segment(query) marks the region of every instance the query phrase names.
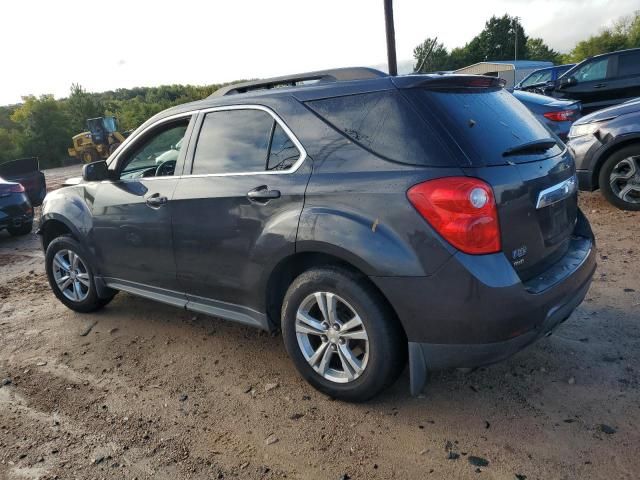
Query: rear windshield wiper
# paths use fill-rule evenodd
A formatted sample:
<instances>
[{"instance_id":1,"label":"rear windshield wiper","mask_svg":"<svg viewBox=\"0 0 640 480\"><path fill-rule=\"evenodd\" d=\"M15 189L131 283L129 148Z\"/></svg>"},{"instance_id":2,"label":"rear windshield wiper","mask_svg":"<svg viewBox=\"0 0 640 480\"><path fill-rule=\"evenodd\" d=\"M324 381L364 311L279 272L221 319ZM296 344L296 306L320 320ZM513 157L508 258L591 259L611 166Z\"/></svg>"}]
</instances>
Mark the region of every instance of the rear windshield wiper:
<instances>
[{"instance_id":1,"label":"rear windshield wiper","mask_svg":"<svg viewBox=\"0 0 640 480\"><path fill-rule=\"evenodd\" d=\"M542 153L552 148L558 144L554 139L550 138L546 138L526 143L510 148L503 152L502 157L521 155L526 155L531 154Z\"/></svg>"}]
</instances>

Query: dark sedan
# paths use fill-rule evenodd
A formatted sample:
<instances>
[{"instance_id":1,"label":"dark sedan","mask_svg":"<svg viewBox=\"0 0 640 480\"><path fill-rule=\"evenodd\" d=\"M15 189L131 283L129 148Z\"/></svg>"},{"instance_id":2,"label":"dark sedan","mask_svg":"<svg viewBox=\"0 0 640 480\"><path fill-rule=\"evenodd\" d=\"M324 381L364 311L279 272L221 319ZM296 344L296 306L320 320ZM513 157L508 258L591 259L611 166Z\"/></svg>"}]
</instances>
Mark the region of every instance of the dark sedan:
<instances>
[{"instance_id":1,"label":"dark sedan","mask_svg":"<svg viewBox=\"0 0 640 480\"><path fill-rule=\"evenodd\" d=\"M625 103L595 112L582 118L573 125L570 131L568 145L575 159L580 189L590 191L600 189L606 199L616 207L627 210L640 210L640 98Z\"/></svg>"},{"instance_id":2,"label":"dark sedan","mask_svg":"<svg viewBox=\"0 0 640 480\"><path fill-rule=\"evenodd\" d=\"M46 187L45 176L39 169L39 162L37 157L30 157L11 161L0 164L0 177L21 184L24 188L27 195L32 206L36 207L41 205L46 194Z\"/></svg>"},{"instance_id":3,"label":"dark sedan","mask_svg":"<svg viewBox=\"0 0 640 480\"><path fill-rule=\"evenodd\" d=\"M6 229L12 235L25 235L31 232L33 220L33 209L24 188L20 183L8 181L0 177L0 231Z\"/></svg>"},{"instance_id":4,"label":"dark sedan","mask_svg":"<svg viewBox=\"0 0 640 480\"><path fill-rule=\"evenodd\" d=\"M538 94L520 90L514 90L513 95L521 102L545 125L563 141L567 139L569 131L573 122L579 118L581 113L581 102L572 100L561 100Z\"/></svg>"}]
</instances>

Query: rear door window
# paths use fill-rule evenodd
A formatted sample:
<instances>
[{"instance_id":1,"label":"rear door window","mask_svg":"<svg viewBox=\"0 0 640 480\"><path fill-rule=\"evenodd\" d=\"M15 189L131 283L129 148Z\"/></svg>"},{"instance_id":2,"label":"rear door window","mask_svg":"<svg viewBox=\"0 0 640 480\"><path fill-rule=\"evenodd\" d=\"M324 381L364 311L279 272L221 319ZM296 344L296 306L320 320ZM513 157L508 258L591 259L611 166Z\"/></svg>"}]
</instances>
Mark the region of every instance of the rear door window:
<instances>
[{"instance_id":1,"label":"rear door window","mask_svg":"<svg viewBox=\"0 0 640 480\"><path fill-rule=\"evenodd\" d=\"M274 121L267 165L267 170L288 170L295 164L300 157L301 153L281 126Z\"/></svg>"},{"instance_id":2,"label":"rear door window","mask_svg":"<svg viewBox=\"0 0 640 480\"><path fill-rule=\"evenodd\" d=\"M635 52L626 53L618 55L618 76L621 77L635 76L640 75L640 50Z\"/></svg>"},{"instance_id":3,"label":"rear door window","mask_svg":"<svg viewBox=\"0 0 640 480\"><path fill-rule=\"evenodd\" d=\"M220 174L254 172L264 171L266 162L269 143L273 122L273 118L265 111L250 109L226 110L210 112L205 117L199 134L194 156L192 174Z\"/></svg>"}]
</instances>

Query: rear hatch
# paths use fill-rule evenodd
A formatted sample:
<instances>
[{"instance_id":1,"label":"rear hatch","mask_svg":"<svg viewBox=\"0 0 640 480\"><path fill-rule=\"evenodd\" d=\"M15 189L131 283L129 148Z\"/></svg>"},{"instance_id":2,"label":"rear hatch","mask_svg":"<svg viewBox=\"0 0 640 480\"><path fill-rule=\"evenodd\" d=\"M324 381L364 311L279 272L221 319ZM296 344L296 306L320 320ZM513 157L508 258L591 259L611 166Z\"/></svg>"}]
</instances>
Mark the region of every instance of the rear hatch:
<instances>
[{"instance_id":1,"label":"rear hatch","mask_svg":"<svg viewBox=\"0 0 640 480\"><path fill-rule=\"evenodd\" d=\"M25 189L30 201L33 206L40 206L46 194L46 184L44 174L39 169L39 162L37 157L32 157L6 162L0 165L0 177L15 182L20 183Z\"/></svg>"},{"instance_id":2,"label":"rear hatch","mask_svg":"<svg viewBox=\"0 0 640 480\"><path fill-rule=\"evenodd\" d=\"M496 79L472 76L409 76L393 79L427 124L434 125L445 140L459 149L467 165L463 168L467 175L482 179L492 186L496 198L503 251L524 282L546 269L566 253L577 218L577 193L574 162L565 148L519 101L501 87Z\"/></svg>"}]
</instances>

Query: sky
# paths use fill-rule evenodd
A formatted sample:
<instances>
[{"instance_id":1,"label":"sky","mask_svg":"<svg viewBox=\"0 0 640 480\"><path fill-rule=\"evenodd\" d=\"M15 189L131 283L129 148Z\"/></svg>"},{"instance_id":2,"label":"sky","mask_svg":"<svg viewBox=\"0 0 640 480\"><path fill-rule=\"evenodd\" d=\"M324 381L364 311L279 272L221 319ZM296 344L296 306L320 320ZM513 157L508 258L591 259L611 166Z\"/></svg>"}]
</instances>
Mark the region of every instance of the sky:
<instances>
[{"instance_id":1,"label":"sky","mask_svg":"<svg viewBox=\"0 0 640 480\"><path fill-rule=\"evenodd\" d=\"M88 92L177 83L200 85L346 66L384 66L386 61L383 0L182 0L174 2L129 0L90 1L62 0L2 0L0 4L0 36L2 71L0 78L0 105L18 103L23 95L52 93L58 98L67 96L72 83L80 83ZM493 15L519 16L528 36L543 37L548 45L561 52L569 51L576 42L598 32L603 27L639 8L638 0L394 0L394 6L398 63L409 67L414 47L428 37L437 37L449 49L462 46L482 30L485 21Z\"/></svg>"}]
</instances>

